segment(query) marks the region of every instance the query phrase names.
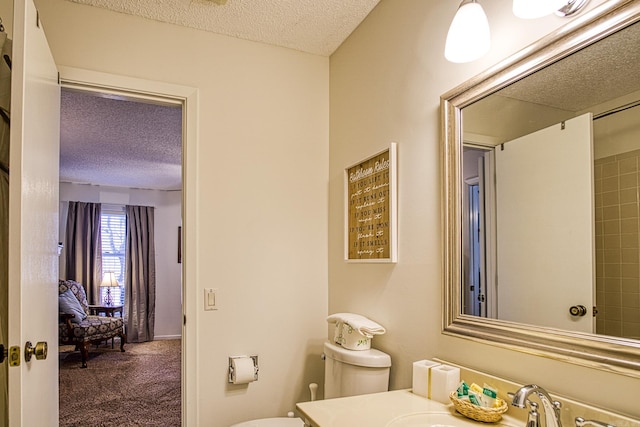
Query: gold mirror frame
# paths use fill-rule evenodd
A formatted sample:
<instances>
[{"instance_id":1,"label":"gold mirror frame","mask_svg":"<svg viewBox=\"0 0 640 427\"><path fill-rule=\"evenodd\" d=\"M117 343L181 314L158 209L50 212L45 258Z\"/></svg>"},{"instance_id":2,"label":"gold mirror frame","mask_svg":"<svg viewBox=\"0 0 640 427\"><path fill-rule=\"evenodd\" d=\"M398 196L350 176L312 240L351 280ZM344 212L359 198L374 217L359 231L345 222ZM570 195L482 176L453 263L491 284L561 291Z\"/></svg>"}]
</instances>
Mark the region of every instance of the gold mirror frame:
<instances>
[{"instance_id":1,"label":"gold mirror frame","mask_svg":"<svg viewBox=\"0 0 640 427\"><path fill-rule=\"evenodd\" d=\"M462 148L462 109L480 99L640 20L640 0L611 0L601 5L491 68L441 96L442 145L441 154L443 189L442 197L443 209L442 225L443 229L444 287L443 334L474 340L536 355L640 378L640 341L516 323L462 314L461 306L462 250L462 186L461 170Z\"/></svg>"}]
</instances>

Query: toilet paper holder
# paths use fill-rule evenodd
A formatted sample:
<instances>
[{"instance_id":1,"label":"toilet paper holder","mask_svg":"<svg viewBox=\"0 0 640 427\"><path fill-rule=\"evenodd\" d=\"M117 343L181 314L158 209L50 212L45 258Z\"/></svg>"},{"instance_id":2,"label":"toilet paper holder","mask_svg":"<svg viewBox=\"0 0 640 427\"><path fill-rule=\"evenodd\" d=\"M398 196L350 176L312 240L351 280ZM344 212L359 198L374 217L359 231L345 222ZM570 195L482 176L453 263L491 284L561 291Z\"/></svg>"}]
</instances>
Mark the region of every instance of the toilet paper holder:
<instances>
[{"instance_id":1,"label":"toilet paper holder","mask_svg":"<svg viewBox=\"0 0 640 427\"><path fill-rule=\"evenodd\" d=\"M258 381L258 370L259 372L258 363L258 355L245 356L247 355L243 355L241 356L231 356L228 361L229 365L228 376L228 383L234 383L235 374L234 369L234 362L233 364L234 359L241 359L250 358L253 360L254 370L254 381Z\"/></svg>"}]
</instances>

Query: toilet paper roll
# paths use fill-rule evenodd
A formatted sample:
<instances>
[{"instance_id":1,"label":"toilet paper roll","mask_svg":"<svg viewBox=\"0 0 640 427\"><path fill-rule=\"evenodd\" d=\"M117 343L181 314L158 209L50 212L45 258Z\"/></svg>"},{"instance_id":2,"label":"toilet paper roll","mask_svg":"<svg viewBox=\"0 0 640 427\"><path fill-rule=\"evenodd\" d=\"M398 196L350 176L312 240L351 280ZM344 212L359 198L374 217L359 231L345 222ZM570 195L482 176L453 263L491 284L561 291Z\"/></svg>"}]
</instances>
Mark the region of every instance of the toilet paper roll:
<instances>
[{"instance_id":1,"label":"toilet paper roll","mask_svg":"<svg viewBox=\"0 0 640 427\"><path fill-rule=\"evenodd\" d=\"M430 397L431 368L441 365L440 363L428 360L421 360L413 363L412 392L415 394L425 397Z\"/></svg>"},{"instance_id":2,"label":"toilet paper roll","mask_svg":"<svg viewBox=\"0 0 640 427\"><path fill-rule=\"evenodd\" d=\"M449 396L450 392L457 389L460 382L460 370L459 368L446 365L439 365L431 369L431 399L446 404L451 403Z\"/></svg>"},{"instance_id":3,"label":"toilet paper roll","mask_svg":"<svg viewBox=\"0 0 640 427\"><path fill-rule=\"evenodd\" d=\"M238 357L232 359L232 384L246 384L255 381L255 371L254 360L250 357Z\"/></svg>"}]
</instances>

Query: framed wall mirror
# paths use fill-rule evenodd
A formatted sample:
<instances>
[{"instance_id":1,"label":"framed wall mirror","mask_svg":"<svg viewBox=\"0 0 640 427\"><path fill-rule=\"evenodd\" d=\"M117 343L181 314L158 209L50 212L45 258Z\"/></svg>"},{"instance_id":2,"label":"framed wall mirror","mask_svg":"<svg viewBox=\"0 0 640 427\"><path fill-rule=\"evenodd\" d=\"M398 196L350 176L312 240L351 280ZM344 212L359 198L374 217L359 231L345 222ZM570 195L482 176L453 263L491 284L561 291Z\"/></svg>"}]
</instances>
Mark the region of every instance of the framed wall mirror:
<instances>
[{"instance_id":1,"label":"framed wall mirror","mask_svg":"<svg viewBox=\"0 0 640 427\"><path fill-rule=\"evenodd\" d=\"M613 0L599 6L441 97L442 125L443 223L445 298L444 333L640 378L640 77L640 0Z\"/></svg>"}]
</instances>

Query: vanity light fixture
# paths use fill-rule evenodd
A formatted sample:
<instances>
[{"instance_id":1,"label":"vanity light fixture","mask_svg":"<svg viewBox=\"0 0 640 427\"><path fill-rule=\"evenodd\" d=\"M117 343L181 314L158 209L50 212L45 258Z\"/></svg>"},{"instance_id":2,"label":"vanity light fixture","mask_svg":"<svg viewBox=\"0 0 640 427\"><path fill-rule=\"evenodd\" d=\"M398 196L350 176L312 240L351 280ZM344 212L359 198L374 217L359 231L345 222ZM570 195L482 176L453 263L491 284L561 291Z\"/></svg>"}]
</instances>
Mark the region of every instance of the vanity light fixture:
<instances>
[{"instance_id":1,"label":"vanity light fixture","mask_svg":"<svg viewBox=\"0 0 640 427\"><path fill-rule=\"evenodd\" d=\"M556 15L562 17L566 17L574 14L578 12L587 4L589 0L570 0L568 1L563 1L564 5L555 12Z\"/></svg>"},{"instance_id":2,"label":"vanity light fixture","mask_svg":"<svg viewBox=\"0 0 640 427\"><path fill-rule=\"evenodd\" d=\"M487 17L478 0L463 0L454 17L448 32L445 47L445 58L451 62L458 63L470 62L480 58L490 49L490 32ZM578 12L587 4L589 0L513 0L513 12L518 18L529 19L537 18L554 13L558 16L567 17Z\"/></svg>"},{"instance_id":3,"label":"vanity light fixture","mask_svg":"<svg viewBox=\"0 0 640 427\"><path fill-rule=\"evenodd\" d=\"M516 17L524 19L533 19L538 18L552 14L567 4L567 0L513 0L513 12Z\"/></svg>"},{"instance_id":4,"label":"vanity light fixture","mask_svg":"<svg viewBox=\"0 0 640 427\"><path fill-rule=\"evenodd\" d=\"M445 47L445 58L451 62L460 63L470 62L479 58L489 51L490 43L490 31L488 21L483 9L477 0L463 0L459 7L448 31Z\"/></svg>"}]
</instances>

